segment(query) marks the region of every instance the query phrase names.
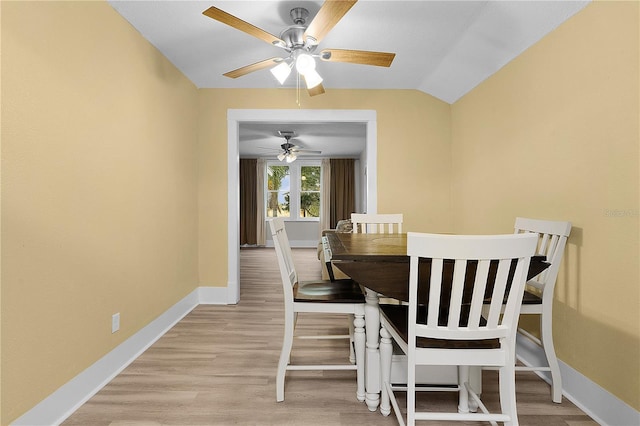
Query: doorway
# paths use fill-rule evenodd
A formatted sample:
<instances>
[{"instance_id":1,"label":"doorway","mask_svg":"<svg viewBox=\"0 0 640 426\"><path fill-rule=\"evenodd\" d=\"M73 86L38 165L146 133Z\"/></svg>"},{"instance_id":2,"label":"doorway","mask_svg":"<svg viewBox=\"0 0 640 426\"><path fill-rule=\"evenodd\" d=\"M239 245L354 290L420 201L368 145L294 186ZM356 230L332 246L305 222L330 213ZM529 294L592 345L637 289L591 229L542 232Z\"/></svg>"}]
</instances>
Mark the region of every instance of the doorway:
<instances>
[{"instance_id":1,"label":"doorway","mask_svg":"<svg viewBox=\"0 0 640 426\"><path fill-rule=\"evenodd\" d=\"M377 213L377 131L376 112L371 110L241 110L230 109L227 114L228 136L228 267L227 304L237 304L240 298L239 265L239 161L239 126L241 122L261 121L259 122L278 121L301 122L361 122L366 123L366 148L365 171L366 211L370 213Z\"/></svg>"}]
</instances>

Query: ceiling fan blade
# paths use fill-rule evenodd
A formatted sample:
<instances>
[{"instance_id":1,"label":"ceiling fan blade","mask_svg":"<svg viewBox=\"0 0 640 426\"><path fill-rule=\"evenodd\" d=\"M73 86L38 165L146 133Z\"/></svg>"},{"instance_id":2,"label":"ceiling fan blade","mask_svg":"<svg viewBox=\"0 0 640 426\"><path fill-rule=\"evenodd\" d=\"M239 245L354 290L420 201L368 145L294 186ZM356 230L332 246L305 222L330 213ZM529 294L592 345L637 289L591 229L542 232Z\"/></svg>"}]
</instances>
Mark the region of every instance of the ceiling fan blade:
<instances>
[{"instance_id":1,"label":"ceiling fan blade","mask_svg":"<svg viewBox=\"0 0 640 426\"><path fill-rule=\"evenodd\" d=\"M326 35L341 19L358 0L326 0L312 21L307 28L304 34L304 39L310 36L319 43Z\"/></svg>"},{"instance_id":2,"label":"ceiling fan blade","mask_svg":"<svg viewBox=\"0 0 640 426\"><path fill-rule=\"evenodd\" d=\"M316 86L307 90L310 97L323 94L325 93L325 90L322 84L321 83Z\"/></svg>"},{"instance_id":3,"label":"ceiling fan blade","mask_svg":"<svg viewBox=\"0 0 640 426\"><path fill-rule=\"evenodd\" d=\"M322 154L322 151L318 150L313 150L307 149L297 145L289 145L288 148L290 151L298 153L318 154Z\"/></svg>"},{"instance_id":4,"label":"ceiling fan blade","mask_svg":"<svg viewBox=\"0 0 640 426\"><path fill-rule=\"evenodd\" d=\"M222 75L231 78L237 78L243 76L252 72L256 71L276 65L281 58L274 57L269 59L254 63L228 72Z\"/></svg>"},{"instance_id":5,"label":"ceiling fan blade","mask_svg":"<svg viewBox=\"0 0 640 426\"><path fill-rule=\"evenodd\" d=\"M271 44L278 43L283 43L281 39L271 34L224 11L213 6L204 11L203 14L213 19L237 29Z\"/></svg>"},{"instance_id":6,"label":"ceiling fan blade","mask_svg":"<svg viewBox=\"0 0 640 426\"><path fill-rule=\"evenodd\" d=\"M266 150L279 152L283 150L281 149L276 148L262 147L255 147L255 149Z\"/></svg>"},{"instance_id":7,"label":"ceiling fan blade","mask_svg":"<svg viewBox=\"0 0 640 426\"><path fill-rule=\"evenodd\" d=\"M292 152L307 154L320 154L323 152L321 151L315 150L297 149L292 149Z\"/></svg>"},{"instance_id":8,"label":"ceiling fan blade","mask_svg":"<svg viewBox=\"0 0 640 426\"><path fill-rule=\"evenodd\" d=\"M389 67L395 57L395 53L380 52L356 50L336 49L323 49L319 57L324 61L335 62L342 62L367 65L371 65L385 67Z\"/></svg>"}]
</instances>

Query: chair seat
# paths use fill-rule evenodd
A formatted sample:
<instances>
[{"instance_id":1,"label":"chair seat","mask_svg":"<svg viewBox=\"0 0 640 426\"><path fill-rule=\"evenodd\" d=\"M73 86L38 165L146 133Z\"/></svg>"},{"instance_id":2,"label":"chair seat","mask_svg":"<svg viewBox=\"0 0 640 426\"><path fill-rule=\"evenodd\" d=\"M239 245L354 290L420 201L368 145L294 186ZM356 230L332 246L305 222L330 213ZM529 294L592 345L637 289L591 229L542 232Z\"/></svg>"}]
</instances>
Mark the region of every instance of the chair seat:
<instances>
[{"instance_id":1,"label":"chair seat","mask_svg":"<svg viewBox=\"0 0 640 426\"><path fill-rule=\"evenodd\" d=\"M365 303L365 297L363 292L358 283L350 279L345 279L341 280L337 280L333 282L328 280L304 281L295 284L293 288L294 302L309 302L320 303L324 302L339 303Z\"/></svg>"},{"instance_id":2,"label":"chair seat","mask_svg":"<svg viewBox=\"0 0 640 426\"><path fill-rule=\"evenodd\" d=\"M496 349L500 347L499 339L469 340L450 340L427 338L418 337L416 345L419 347L425 348L460 349ZM408 340L408 305L380 305L380 309L396 332L402 337L406 343ZM418 322L426 323L426 317L427 311L426 306L418 306ZM439 324L446 321L447 312L440 312ZM467 317L461 319L462 326L466 326ZM486 324L483 318L481 323Z\"/></svg>"},{"instance_id":3,"label":"chair seat","mask_svg":"<svg viewBox=\"0 0 640 426\"><path fill-rule=\"evenodd\" d=\"M523 297L523 304L542 304L542 298L536 294L529 291L525 289L525 291Z\"/></svg>"}]
</instances>

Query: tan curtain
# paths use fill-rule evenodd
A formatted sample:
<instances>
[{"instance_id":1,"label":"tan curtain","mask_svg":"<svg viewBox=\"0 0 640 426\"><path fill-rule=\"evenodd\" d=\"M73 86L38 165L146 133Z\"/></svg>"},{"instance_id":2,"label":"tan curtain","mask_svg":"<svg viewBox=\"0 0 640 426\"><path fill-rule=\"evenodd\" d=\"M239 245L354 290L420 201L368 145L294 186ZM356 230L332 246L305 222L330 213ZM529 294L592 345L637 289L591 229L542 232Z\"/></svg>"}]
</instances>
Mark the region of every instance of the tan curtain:
<instances>
[{"instance_id":1,"label":"tan curtain","mask_svg":"<svg viewBox=\"0 0 640 426\"><path fill-rule=\"evenodd\" d=\"M257 214L256 195L257 182L256 179L256 159L240 159L239 168L240 192L240 245L246 244L253 245L257 244L256 233L256 218Z\"/></svg>"},{"instance_id":2,"label":"tan curtain","mask_svg":"<svg viewBox=\"0 0 640 426\"><path fill-rule=\"evenodd\" d=\"M256 213L256 244L263 247L266 243L265 206L265 199L264 195L265 189L266 160L261 158L257 160L256 171L257 175L256 182L256 206L257 204Z\"/></svg>"},{"instance_id":3,"label":"tan curtain","mask_svg":"<svg viewBox=\"0 0 640 426\"><path fill-rule=\"evenodd\" d=\"M321 192L321 207L319 227L320 234L324 229L330 229L330 206L331 168L329 159L322 159L321 166L322 173Z\"/></svg>"},{"instance_id":4,"label":"tan curtain","mask_svg":"<svg viewBox=\"0 0 640 426\"><path fill-rule=\"evenodd\" d=\"M330 173L331 177L330 192L330 228L335 228L338 221L350 218L351 213L355 211L355 177L354 170L355 160L351 159L330 159Z\"/></svg>"}]
</instances>

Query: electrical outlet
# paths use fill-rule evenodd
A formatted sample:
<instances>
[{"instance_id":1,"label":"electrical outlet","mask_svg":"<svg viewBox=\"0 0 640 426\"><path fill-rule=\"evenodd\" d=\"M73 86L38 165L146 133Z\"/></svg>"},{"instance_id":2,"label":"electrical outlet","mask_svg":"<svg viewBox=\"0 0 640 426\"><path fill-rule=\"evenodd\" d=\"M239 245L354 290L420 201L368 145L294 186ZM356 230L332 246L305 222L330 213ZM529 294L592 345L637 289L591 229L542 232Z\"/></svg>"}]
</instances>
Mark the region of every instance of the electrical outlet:
<instances>
[{"instance_id":1,"label":"electrical outlet","mask_svg":"<svg viewBox=\"0 0 640 426\"><path fill-rule=\"evenodd\" d=\"M114 333L118 331L120 327L120 313L117 313L112 315L112 333Z\"/></svg>"}]
</instances>

